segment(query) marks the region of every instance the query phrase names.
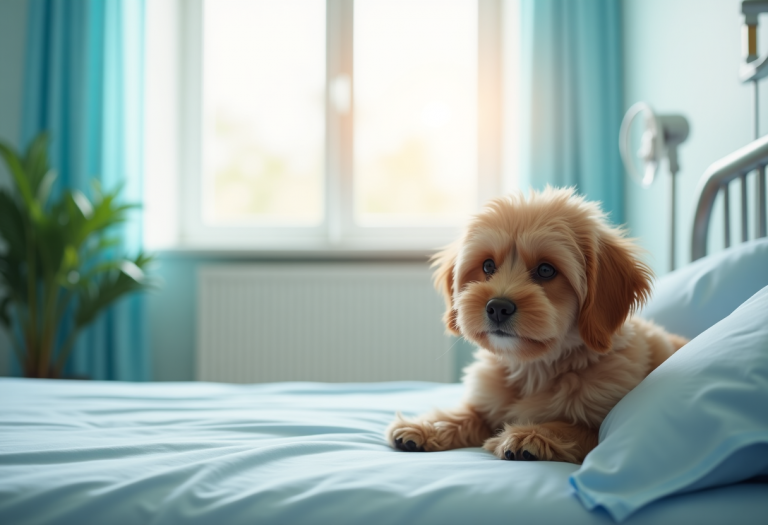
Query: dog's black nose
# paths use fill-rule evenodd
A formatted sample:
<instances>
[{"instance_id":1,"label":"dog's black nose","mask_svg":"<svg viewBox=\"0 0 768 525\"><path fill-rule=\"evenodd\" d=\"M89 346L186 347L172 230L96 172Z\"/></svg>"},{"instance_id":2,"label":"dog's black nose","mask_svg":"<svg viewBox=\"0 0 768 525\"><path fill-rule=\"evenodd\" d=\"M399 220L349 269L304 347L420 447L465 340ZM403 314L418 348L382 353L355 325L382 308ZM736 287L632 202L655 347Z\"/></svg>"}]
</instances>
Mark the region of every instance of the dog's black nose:
<instances>
[{"instance_id":1,"label":"dog's black nose","mask_svg":"<svg viewBox=\"0 0 768 525\"><path fill-rule=\"evenodd\" d=\"M500 324L508 320L516 311L516 305L509 300L501 298L493 298L486 304L486 311L487 315L490 320Z\"/></svg>"}]
</instances>

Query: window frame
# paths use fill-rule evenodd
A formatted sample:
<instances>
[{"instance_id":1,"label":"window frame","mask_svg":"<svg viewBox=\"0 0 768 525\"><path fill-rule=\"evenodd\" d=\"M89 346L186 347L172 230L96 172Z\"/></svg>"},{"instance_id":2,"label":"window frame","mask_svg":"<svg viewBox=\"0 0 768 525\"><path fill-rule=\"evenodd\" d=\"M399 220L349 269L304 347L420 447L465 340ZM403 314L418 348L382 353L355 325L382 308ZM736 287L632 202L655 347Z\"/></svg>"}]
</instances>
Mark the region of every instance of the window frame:
<instances>
[{"instance_id":1,"label":"window frame","mask_svg":"<svg viewBox=\"0 0 768 525\"><path fill-rule=\"evenodd\" d=\"M170 31L167 38L177 38L179 61L177 72L179 91L176 147L178 154L178 218L169 218L175 230L171 244L189 249L242 250L272 252L429 252L454 240L461 226L361 226L354 223L354 182L353 178L354 132L353 40L354 0L326 0L326 54L324 212L324 222L316 227L205 224L203 214L203 63L203 0L180 0L174 8L179 21L177 31ZM502 97L504 78L502 50L502 0L478 0L478 51L477 209L490 198L498 196L505 185L502 180L503 161L502 154L504 108ZM347 76L351 87L349 111L342 113L334 107L330 86L338 76Z\"/></svg>"}]
</instances>

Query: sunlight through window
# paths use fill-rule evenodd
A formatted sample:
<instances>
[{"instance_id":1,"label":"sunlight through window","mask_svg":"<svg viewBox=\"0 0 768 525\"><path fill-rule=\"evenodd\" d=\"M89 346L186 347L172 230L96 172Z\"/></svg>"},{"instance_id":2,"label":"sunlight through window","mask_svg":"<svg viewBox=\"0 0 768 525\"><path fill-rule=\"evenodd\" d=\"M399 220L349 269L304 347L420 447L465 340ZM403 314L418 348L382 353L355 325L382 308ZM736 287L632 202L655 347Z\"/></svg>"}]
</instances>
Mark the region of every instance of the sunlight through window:
<instances>
[{"instance_id":1,"label":"sunlight through window","mask_svg":"<svg viewBox=\"0 0 768 525\"><path fill-rule=\"evenodd\" d=\"M214 224L260 222L270 224L320 224L323 219L325 124L325 2L314 0L217 0L205 3L203 52L204 148L203 189L205 222Z\"/></svg>"},{"instance_id":2,"label":"sunlight through window","mask_svg":"<svg viewBox=\"0 0 768 525\"><path fill-rule=\"evenodd\" d=\"M445 224L462 222L475 207L477 196L477 2L473 0L356 0L354 14L354 170L355 220L362 225Z\"/></svg>"}]
</instances>

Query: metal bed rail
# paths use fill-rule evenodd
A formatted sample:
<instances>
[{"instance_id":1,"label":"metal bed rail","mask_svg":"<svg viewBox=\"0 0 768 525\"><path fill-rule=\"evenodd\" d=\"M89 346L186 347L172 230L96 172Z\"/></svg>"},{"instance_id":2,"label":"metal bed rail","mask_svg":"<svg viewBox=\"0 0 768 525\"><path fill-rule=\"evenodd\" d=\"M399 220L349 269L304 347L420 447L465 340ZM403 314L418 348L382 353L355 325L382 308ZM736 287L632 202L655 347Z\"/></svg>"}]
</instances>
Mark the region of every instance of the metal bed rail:
<instances>
[{"instance_id":1,"label":"metal bed rail","mask_svg":"<svg viewBox=\"0 0 768 525\"><path fill-rule=\"evenodd\" d=\"M768 164L768 135L756 140L710 165L699 181L696 191L696 209L694 219L691 249L691 261L697 260L707 254L707 237L712 211L718 192L722 192L724 199L724 236L725 246L729 247L731 243L730 206L729 183L736 178L740 179L741 195L741 242L748 240L748 186L747 175L752 171L756 171L757 187L754 209L756 224L756 237L766 237L766 180L765 171Z\"/></svg>"}]
</instances>

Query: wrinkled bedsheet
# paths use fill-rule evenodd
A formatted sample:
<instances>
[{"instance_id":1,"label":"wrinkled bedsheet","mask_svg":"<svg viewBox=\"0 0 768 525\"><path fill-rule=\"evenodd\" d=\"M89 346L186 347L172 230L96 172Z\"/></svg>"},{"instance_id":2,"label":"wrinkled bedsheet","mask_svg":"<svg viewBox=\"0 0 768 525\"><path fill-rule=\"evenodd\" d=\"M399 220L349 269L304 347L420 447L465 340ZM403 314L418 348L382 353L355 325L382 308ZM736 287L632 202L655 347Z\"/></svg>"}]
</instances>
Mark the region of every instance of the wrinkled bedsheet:
<instances>
[{"instance_id":1,"label":"wrinkled bedsheet","mask_svg":"<svg viewBox=\"0 0 768 525\"><path fill-rule=\"evenodd\" d=\"M411 523L556 523L581 524L614 523L607 513L586 511L574 495L567 477L579 467L566 463L500 461L478 448L432 453L396 452L386 444L382 434L397 409L407 415L458 403L462 386L411 382L367 384L282 383L255 385L229 385L206 383L139 383L0 379L0 523L17 525L54 523L155 524L197 523L204 524L331 523L348 524ZM764 524L768 513L768 484L753 483L729 486L662 500L630 517L627 524Z\"/></svg>"}]
</instances>

